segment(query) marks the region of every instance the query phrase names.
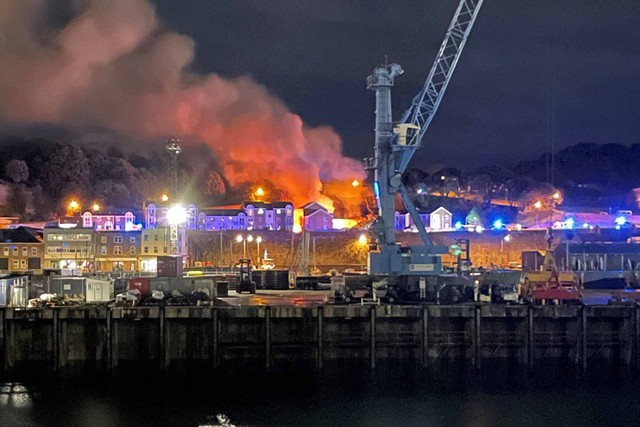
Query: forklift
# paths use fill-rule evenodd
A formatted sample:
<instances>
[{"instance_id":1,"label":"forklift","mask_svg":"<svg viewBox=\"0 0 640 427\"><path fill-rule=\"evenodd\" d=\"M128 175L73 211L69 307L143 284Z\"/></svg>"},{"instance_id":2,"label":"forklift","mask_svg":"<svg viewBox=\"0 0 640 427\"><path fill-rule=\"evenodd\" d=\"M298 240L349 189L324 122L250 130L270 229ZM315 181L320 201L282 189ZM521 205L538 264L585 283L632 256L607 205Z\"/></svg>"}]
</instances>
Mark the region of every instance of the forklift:
<instances>
[{"instance_id":1,"label":"forklift","mask_svg":"<svg viewBox=\"0 0 640 427\"><path fill-rule=\"evenodd\" d=\"M251 272L252 268L251 264L251 260L243 258L244 259L240 259L239 268L239 275L240 273L239 283L237 284L236 291L239 294L243 292L248 292L252 294L256 294L256 283L251 280Z\"/></svg>"}]
</instances>

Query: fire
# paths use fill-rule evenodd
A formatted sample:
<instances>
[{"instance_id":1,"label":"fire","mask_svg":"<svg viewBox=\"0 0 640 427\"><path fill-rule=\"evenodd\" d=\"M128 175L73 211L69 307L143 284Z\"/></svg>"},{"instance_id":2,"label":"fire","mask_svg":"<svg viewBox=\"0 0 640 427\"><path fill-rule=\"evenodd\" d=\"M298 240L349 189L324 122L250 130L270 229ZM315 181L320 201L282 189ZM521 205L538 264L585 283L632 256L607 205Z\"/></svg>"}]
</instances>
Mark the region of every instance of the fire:
<instances>
[{"instance_id":1,"label":"fire","mask_svg":"<svg viewBox=\"0 0 640 427\"><path fill-rule=\"evenodd\" d=\"M347 230L357 226L358 222L357 220L352 219L338 218L334 218L332 221L332 226L334 230Z\"/></svg>"},{"instance_id":2,"label":"fire","mask_svg":"<svg viewBox=\"0 0 640 427\"><path fill-rule=\"evenodd\" d=\"M49 6L46 2L15 0L4 0L8 7L1 8L0 27L4 26L0 59L0 95L0 121L7 124L42 122L79 129L104 129L131 141L164 141L167 136L179 136L187 151L190 143L206 143L215 155L220 173L229 185L238 189L261 180L284 192L297 207L318 199L324 194L344 207L351 203L324 191L324 183L338 181L353 189L350 182L366 178L360 162L342 155L342 141L333 129L326 127L309 127L263 86L248 76L228 79L215 74L197 74L192 65L195 54L195 42L188 37L165 29L149 0L122 0L73 2L65 25L44 22ZM46 28L50 43L41 43L40 28Z\"/></svg>"}]
</instances>

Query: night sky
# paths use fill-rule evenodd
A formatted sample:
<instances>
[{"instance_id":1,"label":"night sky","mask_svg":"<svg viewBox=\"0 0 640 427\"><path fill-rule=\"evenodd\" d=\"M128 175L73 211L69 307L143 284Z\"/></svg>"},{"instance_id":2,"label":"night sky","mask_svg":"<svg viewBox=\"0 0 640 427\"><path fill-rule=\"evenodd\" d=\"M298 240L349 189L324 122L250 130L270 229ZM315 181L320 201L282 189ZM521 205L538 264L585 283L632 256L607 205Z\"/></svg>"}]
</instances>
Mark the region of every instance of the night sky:
<instances>
[{"instance_id":1,"label":"night sky","mask_svg":"<svg viewBox=\"0 0 640 427\"><path fill-rule=\"evenodd\" d=\"M445 164L470 169L483 164L498 163L511 166L519 160L538 157L554 143L556 150L580 142L633 144L640 141L639 107L640 91L640 2L636 0L538 0L534 1L486 0L443 101L425 139L425 147L416 154L412 165L427 168ZM386 57L402 65L406 73L397 80L394 95L394 118L398 118L423 83L457 5L457 0L358 1L326 0L320 2L284 0L266 1L152 0L166 27L192 37L196 42L195 71L220 73L225 76L251 75L311 125L332 125L344 139L344 153L358 159L372 154L374 94L365 89L365 78Z\"/></svg>"}]
</instances>

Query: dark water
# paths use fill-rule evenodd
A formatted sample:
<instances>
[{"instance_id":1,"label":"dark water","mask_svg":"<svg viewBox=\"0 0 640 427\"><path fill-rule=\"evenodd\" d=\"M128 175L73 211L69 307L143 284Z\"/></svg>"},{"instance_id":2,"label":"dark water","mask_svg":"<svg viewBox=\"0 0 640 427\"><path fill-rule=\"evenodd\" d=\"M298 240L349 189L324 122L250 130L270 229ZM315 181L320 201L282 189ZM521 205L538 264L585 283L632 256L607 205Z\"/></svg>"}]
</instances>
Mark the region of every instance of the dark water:
<instances>
[{"instance_id":1,"label":"dark water","mask_svg":"<svg viewBox=\"0 0 640 427\"><path fill-rule=\"evenodd\" d=\"M216 372L174 372L170 374L132 369L109 375L86 371L71 371L58 376L40 375L35 371L11 376L0 376L0 426L197 426L201 424L215 424L215 414L224 413L238 426L583 426L640 426L640 374L629 370L592 365L586 374L578 373L571 364L540 367L527 372L515 366L487 365L479 372L467 366L451 364L427 370L411 366L385 365L372 373L365 367L338 365L319 373L307 368L286 368L268 376L258 369L229 369Z\"/></svg>"}]
</instances>

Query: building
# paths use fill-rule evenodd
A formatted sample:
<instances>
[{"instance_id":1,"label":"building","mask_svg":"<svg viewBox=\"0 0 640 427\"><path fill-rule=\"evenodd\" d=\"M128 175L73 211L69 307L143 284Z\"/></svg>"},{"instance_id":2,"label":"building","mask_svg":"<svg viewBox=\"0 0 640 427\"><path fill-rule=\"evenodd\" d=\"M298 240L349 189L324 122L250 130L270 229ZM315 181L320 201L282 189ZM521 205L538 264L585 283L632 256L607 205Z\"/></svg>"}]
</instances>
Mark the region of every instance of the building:
<instances>
[{"instance_id":1,"label":"building","mask_svg":"<svg viewBox=\"0 0 640 427\"><path fill-rule=\"evenodd\" d=\"M197 229L201 230L212 231L239 230L247 230L247 216L243 209L239 206L237 207L205 208L198 212Z\"/></svg>"},{"instance_id":2,"label":"building","mask_svg":"<svg viewBox=\"0 0 640 427\"><path fill-rule=\"evenodd\" d=\"M93 228L86 228L67 223L61 224L52 223L44 228L44 239L45 245L44 264L43 269L67 269L85 271L93 271L95 258L95 233Z\"/></svg>"},{"instance_id":3,"label":"building","mask_svg":"<svg viewBox=\"0 0 640 427\"><path fill-rule=\"evenodd\" d=\"M445 208L441 206L429 214L429 229L438 231L443 230L449 230L453 228L452 223L452 213Z\"/></svg>"},{"instance_id":4,"label":"building","mask_svg":"<svg viewBox=\"0 0 640 427\"><path fill-rule=\"evenodd\" d=\"M134 272L139 270L139 258L141 246L141 237L142 231L138 230L123 231L103 231L96 232L95 270L98 272Z\"/></svg>"},{"instance_id":5,"label":"building","mask_svg":"<svg viewBox=\"0 0 640 427\"><path fill-rule=\"evenodd\" d=\"M395 230L397 231L416 230L415 223L408 212L395 211L394 216ZM418 213L419 216L426 228L429 224L429 214L425 213Z\"/></svg>"},{"instance_id":6,"label":"building","mask_svg":"<svg viewBox=\"0 0 640 427\"><path fill-rule=\"evenodd\" d=\"M247 216L247 230L285 230L289 231L293 230L294 212L293 202L273 202L269 203L261 202L249 201L242 204L243 209Z\"/></svg>"},{"instance_id":7,"label":"building","mask_svg":"<svg viewBox=\"0 0 640 427\"><path fill-rule=\"evenodd\" d=\"M334 219L333 214L328 212L327 208L316 202L310 202L303 206L304 224L305 230L310 231L331 231L333 228L332 224Z\"/></svg>"},{"instance_id":8,"label":"building","mask_svg":"<svg viewBox=\"0 0 640 427\"><path fill-rule=\"evenodd\" d=\"M170 208L176 204L174 202L164 201L146 201L143 206L144 218L144 228L149 229L159 227L165 227L170 225L167 219L167 214ZM186 213L186 223L182 226L192 230L198 229L198 207L194 204L190 204L185 207Z\"/></svg>"},{"instance_id":9,"label":"building","mask_svg":"<svg viewBox=\"0 0 640 427\"><path fill-rule=\"evenodd\" d=\"M41 275L43 270L45 246L42 234L39 230L24 227L19 227L15 229L4 229L0 230L0 273L7 274L26 274Z\"/></svg>"},{"instance_id":10,"label":"building","mask_svg":"<svg viewBox=\"0 0 640 427\"><path fill-rule=\"evenodd\" d=\"M135 224L135 216L132 212L128 211L123 214L118 214L94 213L87 211L82 214L82 226L85 228L93 228L98 231L105 230L107 231L112 230L132 230L136 228L141 228L141 226Z\"/></svg>"},{"instance_id":11,"label":"building","mask_svg":"<svg viewBox=\"0 0 640 427\"><path fill-rule=\"evenodd\" d=\"M145 229L141 231L140 256L139 254L140 264L140 271L147 272L157 272L157 260L159 256L175 256L182 257L184 262L187 256L187 236L184 228L178 227L158 227L160 228Z\"/></svg>"}]
</instances>

